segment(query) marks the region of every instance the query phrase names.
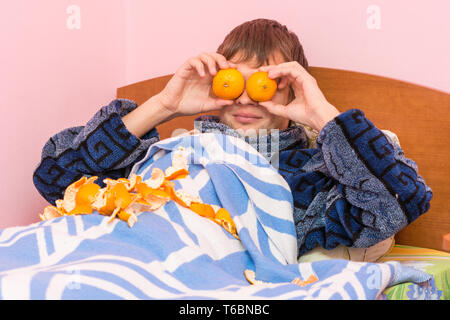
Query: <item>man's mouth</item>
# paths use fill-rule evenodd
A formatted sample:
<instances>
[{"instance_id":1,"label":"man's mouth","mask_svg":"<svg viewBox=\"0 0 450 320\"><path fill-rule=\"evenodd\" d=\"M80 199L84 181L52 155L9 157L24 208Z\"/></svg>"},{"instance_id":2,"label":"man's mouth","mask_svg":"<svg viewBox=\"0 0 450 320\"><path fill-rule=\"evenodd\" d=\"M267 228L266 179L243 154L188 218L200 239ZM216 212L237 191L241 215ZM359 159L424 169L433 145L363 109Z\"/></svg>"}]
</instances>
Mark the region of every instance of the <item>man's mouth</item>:
<instances>
[{"instance_id":1,"label":"man's mouth","mask_svg":"<svg viewBox=\"0 0 450 320\"><path fill-rule=\"evenodd\" d=\"M248 113L237 113L232 116L239 122L245 124L251 123L259 121L263 117Z\"/></svg>"}]
</instances>

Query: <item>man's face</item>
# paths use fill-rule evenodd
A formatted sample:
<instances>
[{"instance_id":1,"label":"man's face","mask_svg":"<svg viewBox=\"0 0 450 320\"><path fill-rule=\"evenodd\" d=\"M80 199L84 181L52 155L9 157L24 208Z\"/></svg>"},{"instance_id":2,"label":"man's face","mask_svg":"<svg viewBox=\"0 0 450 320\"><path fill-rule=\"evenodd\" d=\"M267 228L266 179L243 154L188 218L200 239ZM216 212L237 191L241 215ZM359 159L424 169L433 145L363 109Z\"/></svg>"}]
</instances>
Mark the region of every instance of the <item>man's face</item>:
<instances>
[{"instance_id":1,"label":"man's face","mask_svg":"<svg viewBox=\"0 0 450 320\"><path fill-rule=\"evenodd\" d=\"M223 107L220 111L220 121L225 124L236 130L240 130L244 134L258 134L258 129L267 129L268 132L271 129L284 129L288 127L289 120L285 118L271 114L262 106L257 102L250 99L245 89L241 96L234 100L232 105ZM236 69L242 73L246 81L251 74L258 71L255 59L237 64L239 60L239 52L230 61L237 65ZM288 103L289 91L289 85L282 89L278 89L272 99L274 103L286 105ZM279 53L274 53L268 62L273 65L286 62Z\"/></svg>"}]
</instances>

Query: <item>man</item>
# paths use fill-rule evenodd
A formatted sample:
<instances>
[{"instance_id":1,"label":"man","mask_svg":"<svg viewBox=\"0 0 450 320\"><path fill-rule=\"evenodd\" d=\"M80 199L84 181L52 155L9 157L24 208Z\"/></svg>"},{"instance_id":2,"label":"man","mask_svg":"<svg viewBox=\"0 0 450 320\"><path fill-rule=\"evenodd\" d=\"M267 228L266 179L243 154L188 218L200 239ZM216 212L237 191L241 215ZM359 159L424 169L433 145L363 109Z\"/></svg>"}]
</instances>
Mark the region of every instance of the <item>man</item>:
<instances>
[{"instance_id":1,"label":"man","mask_svg":"<svg viewBox=\"0 0 450 320\"><path fill-rule=\"evenodd\" d=\"M148 147L159 139L155 126L176 117L220 110L220 117L204 116L199 118L195 125L202 132L216 131L237 136L257 146L262 141L267 144L266 157L270 160L277 156L279 173L285 178L291 188L294 201L294 219L300 256L317 246L331 250L340 244L355 247L366 248L392 236L429 209L432 192L418 173L416 163L404 157L404 152L370 122L361 111L356 109L341 113L327 101L313 77L307 72L308 64L297 36L276 21L258 18L238 26L228 35L215 53L203 53L189 59L178 69L162 91L139 106L129 100L115 100L103 108L84 126L64 130L51 138L44 147L41 161L34 174L34 183L41 194L51 203L62 197L66 187L84 175L99 175L99 185L107 177L115 179L127 176L133 165L143 157ZM236 100L225 100L215 97L211 91L212 79L219 69L236 68L247 78L256 71L267 71L270 78L278 80L278 89L271 101L259 103L250 99L245 91ZM295 123L304 124L318 131L317 148L308 149L304 127ZM259 130L268 134L252 138L245 133ZM277 146L272 146L272 134L277 134Z\"/></svg>"}]
</instances>

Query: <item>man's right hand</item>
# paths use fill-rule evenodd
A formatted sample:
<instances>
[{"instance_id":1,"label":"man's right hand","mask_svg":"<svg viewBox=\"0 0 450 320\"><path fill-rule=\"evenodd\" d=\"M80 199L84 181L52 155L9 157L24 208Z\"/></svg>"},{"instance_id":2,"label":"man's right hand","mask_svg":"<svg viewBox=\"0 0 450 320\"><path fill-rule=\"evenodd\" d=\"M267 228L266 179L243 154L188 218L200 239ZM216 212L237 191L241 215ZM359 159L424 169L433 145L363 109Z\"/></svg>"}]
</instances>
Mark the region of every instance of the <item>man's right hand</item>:
<instances>
[{"instance_id":1,"label":"man's right hand","mask_svg":"<svg viewBox=\"0 0 450 320\"><path fill-rule=\"evenodd\" d=\"M211 94L211 87L213 78L217 73L219 69L236 68L236 65L226 60L223 55L216 53L202 53L197 56L191 58L184 63L175 73L164 89L158 95L158 99L162 106L172 115L171 118L179 116L196 114L220 109L221 107L232 104L233 100L226 100L216 97Z\"/></svg>"},{"instance_id":2,"label":"man's right hand","mask_svg":"<svg viewBox=\"0 0 450 320\"><path fill-rule=\"evenodd\" d=\"M225 57L217 53L203 53L186 61L176 72L161 92L153 96L137 108L123 117L122 119L127 129L137 137L141 137L155 127L160 124L179 116L196 114L220 109L224 106L233 104L233 100L225 100L214 96L211 89L212 82L213 78L217 72L217 66L221 69L232 68L236 68L236 65L227 61Z\"/></svg>"}]
</instances>

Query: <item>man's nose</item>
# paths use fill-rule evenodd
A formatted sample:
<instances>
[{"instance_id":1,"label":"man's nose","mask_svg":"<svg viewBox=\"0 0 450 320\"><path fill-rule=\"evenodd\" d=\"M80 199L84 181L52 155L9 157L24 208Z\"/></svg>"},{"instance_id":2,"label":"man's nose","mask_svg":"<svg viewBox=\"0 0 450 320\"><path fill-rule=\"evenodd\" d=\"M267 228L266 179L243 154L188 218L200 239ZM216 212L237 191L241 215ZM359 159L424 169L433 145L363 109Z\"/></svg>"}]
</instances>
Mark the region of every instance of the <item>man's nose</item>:
<instances>
[{"instance_id":1,"label":"man's nose","mask_svg":"<svg viewBox=\"0 0 450 320\"><path fill-rule=\"evenodd\" d=\"M257 105L258 103L250 98L247 93L246 88L244 88L244 90L242 94L236 99L236 103L238 104L245 105Z\"/></svg>"}]
</instances>

